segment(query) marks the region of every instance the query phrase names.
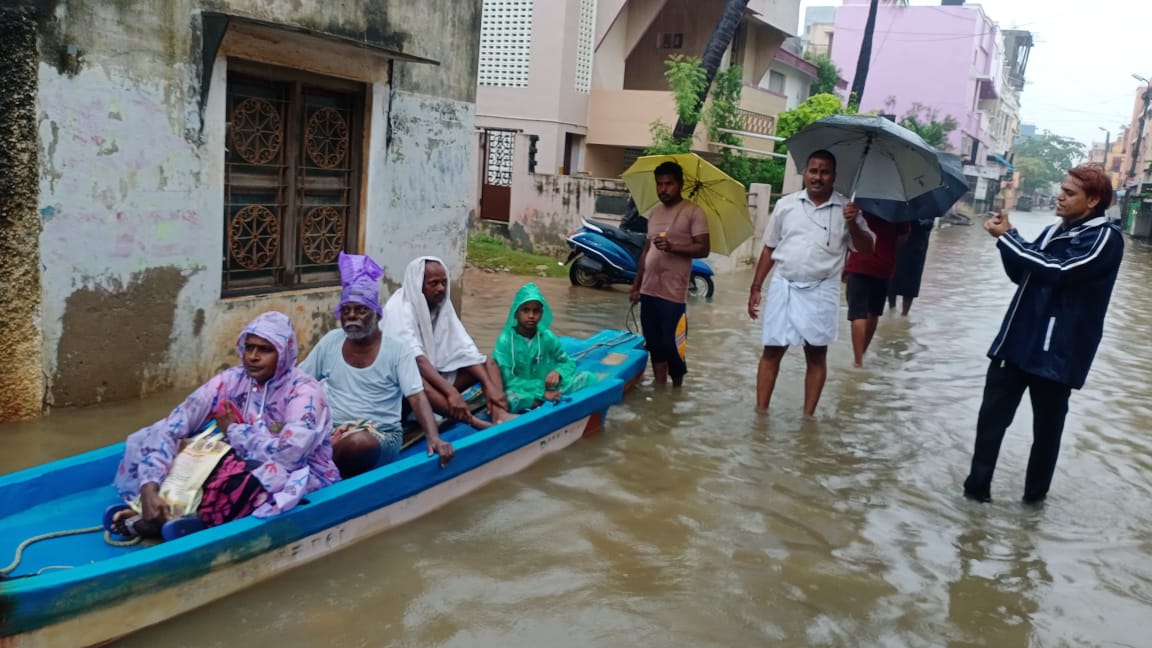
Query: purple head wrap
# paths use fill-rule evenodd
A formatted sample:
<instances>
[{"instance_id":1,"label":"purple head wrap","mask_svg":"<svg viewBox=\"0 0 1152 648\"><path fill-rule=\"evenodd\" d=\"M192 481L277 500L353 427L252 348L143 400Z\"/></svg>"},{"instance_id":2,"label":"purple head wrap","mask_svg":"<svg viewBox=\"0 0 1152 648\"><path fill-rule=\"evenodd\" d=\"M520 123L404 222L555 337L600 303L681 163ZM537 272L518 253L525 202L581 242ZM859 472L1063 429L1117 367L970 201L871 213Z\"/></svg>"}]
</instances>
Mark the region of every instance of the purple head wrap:
<instances>
[{"instance_id":1,"label":"purple head wrap","mask_svg":"<svg viewBox=\"0 0 1152 648\"><path fill-rule=\"evenodd\" d=\"M383 269L369 257L365 255L352 255L339 252L338 265L341 277L342 289L340 301L335 311L336 320L340 321L340 311L343 306L350 303L360 304L374 311L378 316L382 316L382 308L379 301L379 286L378 282L384 273Z\"/></svg>"}]
</instances>

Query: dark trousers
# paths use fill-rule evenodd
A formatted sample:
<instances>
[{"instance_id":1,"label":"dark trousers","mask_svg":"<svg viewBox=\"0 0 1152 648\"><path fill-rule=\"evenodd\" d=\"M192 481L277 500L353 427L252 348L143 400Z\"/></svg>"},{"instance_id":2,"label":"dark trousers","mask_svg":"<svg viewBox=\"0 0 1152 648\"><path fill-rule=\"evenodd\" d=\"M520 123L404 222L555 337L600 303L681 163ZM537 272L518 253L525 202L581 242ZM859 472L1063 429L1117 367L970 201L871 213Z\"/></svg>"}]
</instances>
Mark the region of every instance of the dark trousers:
<instances>
[{"instance_id":1,"label":"dark trousers","mask_svg":"<svg viewBox=\"0 0 1152 648\"><path fill-rule=\"evenodd\" d=\"M676 335L676 331L681 319L686 313L686 304L673 302L655 296L641 295L640 308L640 323L652 364L667 363L669 376L676 380L687 373L687 364L680 354Z\"/></svg>"},{"instance_id":2,"label":"dark trousers","mask_svg":"<svg viewBox=\"0 0 1152 648\"><path fill-rule=\"evenodd\" d=\"M1033 412L1033 440L1027 468L1024 495L1025 501L1041 501L1047 495L1058 458L1060 442L1067 412L1071 388L1067 385L1027 373L1015 365L994 359L988 369L981 407L979 411L975 447L970 472L964 484L965 493L982 500L989 500L992 479L1004 434L1012 422L1024 391L1028 389Z\"/></svg>"}]
</instances>

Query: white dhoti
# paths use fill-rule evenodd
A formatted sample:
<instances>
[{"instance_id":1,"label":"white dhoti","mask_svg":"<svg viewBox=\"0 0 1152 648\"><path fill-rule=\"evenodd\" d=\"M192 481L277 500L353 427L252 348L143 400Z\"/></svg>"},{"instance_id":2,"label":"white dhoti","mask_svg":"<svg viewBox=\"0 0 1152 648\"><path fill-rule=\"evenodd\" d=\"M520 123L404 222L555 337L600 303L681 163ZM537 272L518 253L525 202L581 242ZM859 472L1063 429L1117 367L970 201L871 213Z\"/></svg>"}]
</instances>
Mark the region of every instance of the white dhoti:
<instances>
[{"instance_id":1,"label":"white dhoti","mask_svg":"<svg viewBox=\"0 0 1152 648\"><path fill-rule=\"evenodd\" d=\"M838 276L819 281L797 282L788 280L774 273L770 280L762 310L763 331L762 336L762 345L784 347L801 345L826 346L837 340L840 300L840 282Z\"/></svg>"}]
</instances>

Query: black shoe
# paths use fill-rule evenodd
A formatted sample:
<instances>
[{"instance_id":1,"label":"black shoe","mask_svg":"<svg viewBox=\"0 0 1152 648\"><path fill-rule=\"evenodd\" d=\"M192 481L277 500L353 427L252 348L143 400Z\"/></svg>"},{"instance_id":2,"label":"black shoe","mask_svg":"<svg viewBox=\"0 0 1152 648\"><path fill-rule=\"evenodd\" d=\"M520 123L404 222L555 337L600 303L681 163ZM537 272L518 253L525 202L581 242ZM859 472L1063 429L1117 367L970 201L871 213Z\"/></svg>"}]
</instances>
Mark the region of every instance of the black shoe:
<instances>
[{"instance_id":1,"label":"black shoe","mask_svg":"<svg viewBox=\"0 0 1152 648\"><path fill-rule=\"evenodd\" d=\"M1024 506L1032 508L1039 508L1043 506L1046 500L1046 494L1045 496L1031 497L1026 496L1022 498L1021 502Z\"/></svg>"},{"instance_id":2,"label":"black shoe","mask_svg":"<svg viewBox=\"0 0 1152 648\"><path fill-rule=\"evenodd\" d=\"M964 497L981 503L991 503L992 501L990 494L984 493L977 493L966 489L964 492Z\"/></svg>"}]
</instances>

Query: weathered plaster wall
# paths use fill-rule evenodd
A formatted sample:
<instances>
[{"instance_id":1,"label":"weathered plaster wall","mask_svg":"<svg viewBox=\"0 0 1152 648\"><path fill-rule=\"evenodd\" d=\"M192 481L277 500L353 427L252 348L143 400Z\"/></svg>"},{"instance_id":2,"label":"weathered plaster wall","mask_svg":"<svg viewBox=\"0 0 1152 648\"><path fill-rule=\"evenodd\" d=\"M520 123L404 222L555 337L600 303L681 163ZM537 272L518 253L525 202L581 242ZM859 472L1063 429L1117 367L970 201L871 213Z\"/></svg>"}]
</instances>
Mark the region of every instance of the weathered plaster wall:
<instances>
[{"instance_id":1,"label":"weathered plaster wall","mask_svg":"<svg viewBox=\"0 0 1152 648\"><path fill-rule=\"evenodd\" d=\"M373 150L386 150L387 154L373 158L369 167L369 217L365 245L366 251L384 266L387 294L400 285L408 262L417 257L427 255L440 257L447 263L450 276L454 278L453 297L461 295L460 284L467 238L467 215L475 202L473 181L476 140L474 129L474 104L396 91L391 96L390 141L386 148L376 146L377 128L373 129ZM373 104L386 107L389 103L382 97ZM383 124L383 115L373 122Z\"/></svg>"},{"instance_id":2,"label":"weathered plaster wall","mask_svg":"<svg viewBox=\"0 0 1152 648\"><path fill-rule=\"evenodd\" d=\"M40 318L40 269L38 240L40 224L37 212L38 188L38 160L35 136L37 72L36 59L36 19L31 9L0 8L0 305L0 349L5 350L0 366L0 421L34 418L41 413L44 383L40 360L40 332L37 325Z\"/></svg>"},{"instance_id":3,"label":"weathered plaster wall","mask_svg":"<svg viewBox=\"0 0 1152 648\"><path fill-rule=\"evenodd\" d=\"M519 173L513 175L508 235L516 246L538 253L559 256L567 254L566 238L580 227L582 218L594 218L612 221L620 217L614 214L597 214L596 209L597 194L626 195L627 190L622 181L615 179Z\"/></svg>"},{"instance_id":4,"label":"weathered plaster wall","mask_svg":"<svg viewBox=\"0 0 1152 648\"><path fill-rule=\"evenodd\" d=\"M420 252L441 255L456 274L462 268L466 220L473 191L475 73L480 2L380 0L361 3L302 3L291 0L178 0L147 4L125 0L60 0L40 37L38 141L41 156L38 211L42 221L43 371L49 377L48 403L62 405L130 398L170 387L193 385L235 360L234 342L239 329L257 313L274 308L290 315L306 350L330 327L338 288L315 289L247 298L220 299L227 57L217 59L203 113L200 107L200 9L223 11L375 43L442 62L441 66L395 62L390 86L374 58L351 46L347 56L332 55L330 45L317 48L339 76L361 80L370 88L363 213L365 250L389 270L385 286L397 286L407 261ZM59 65L60 55L71 44L80 52L78 70Z\"/></svg>"}]
</instances>

